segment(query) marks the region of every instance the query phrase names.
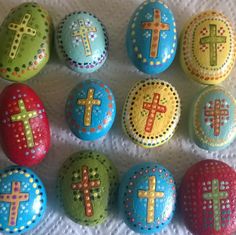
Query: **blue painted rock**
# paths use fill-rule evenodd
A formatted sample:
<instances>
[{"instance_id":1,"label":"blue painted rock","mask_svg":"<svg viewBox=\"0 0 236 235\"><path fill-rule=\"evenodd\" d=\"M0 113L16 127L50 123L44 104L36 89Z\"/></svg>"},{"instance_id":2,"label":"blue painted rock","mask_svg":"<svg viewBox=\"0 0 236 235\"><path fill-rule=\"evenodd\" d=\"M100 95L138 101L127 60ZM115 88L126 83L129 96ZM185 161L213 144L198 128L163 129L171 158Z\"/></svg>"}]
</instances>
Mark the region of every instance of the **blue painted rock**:
<instances>
[{"instance_id":1,"label":"blue painted rock","mask_svg":"<svg viewBox=\"0 0 236 235\"><path fill-rule=\"evenodd\" d=\"M36 3L24 3L13 9L11 11L0 27L0 77L8 80L20 82L24 81L34 76L45 66L49 59L51 47L52 31L52 22L48 12Z\"/></svg>"},{"instance_id":2,"label":"blue painted rock","mask_svg":"<svg viewBox=\"0 0 236 235\"><path fill-rule=\"evenodd\" d=\"M95 140L107 134L111 127L114 121L116 113L116 105L114 97L109 87L100 81L96 80L85 80L77 85L71 92L67 100L65 111L66 115L66 119L69 126L72 132L79 138L83 140Z\"/></svg>"},{"instance_id":3,"label":"blue painted rock","mask_svg":"<svg viewBox=\"0 0 236 235\"><path fill-rule=\"evenodd\" d=\"M15 83L5 88L0 96L0 139L2 148L10 160L18 165L31 166L40 163L46 155L50 146L50 131L49 124L43 103L34 91L28 86L23 84Z\"/></svg>"},{"instance_id":4,"label":"blue painted rock","mask_svg":"<svg viewBox=\"0 0 236 235\"><path fill-rule=\"evenodd\" d=\"M179 121L181 111L180 104L180 99L176 90L170 83L155 79L147 79L138 82L133 86L128 95L124 106L122 118L122 122L123 128L125 132L131 139L135 143L145 148L151 148L159 146L163 144L169 140L173 135L176 129L177 125Z\"/></svg>"},{"instance_id":5,"label":"blue painted rock","mask_svg":"<svg viewBox=\"0 0 236 235\"><path fill-rule=\"evenodd\" d=\"M105 28L102 23L97 17L90 13L86 12L75 12L68 15L63 19L59 25L57 30L56 37L57 51L59 56L62 60L68 67L76 72L83 73L90 73L95 71L99 69L104 63L108 55L108 39L107 34Z\"/></svg>"},{"instance_id":6,"label":"blue painted rock","mask_svg":"<svg viewBox=\"0 0 236 235\"><path fill-rule=\"evenodd\" d=\"M109 159L100 153L89 151L74 153L63 165L59 173L58 185L59 197L61 203L67 215L75 222L85 225L94 225L102 223L107 217L116 198L118 186L118 177L117 170Z\"/></svg>"},{"instance_id":7,"label":"blue painted rock","mask_svg":"<svg viewBox=\"0 0 236 235\"><path fill-rule=\"evenodd\" d=\"M180 206L184 221L189 230L194 234L203 235L226 235L235 234L236 230L236 208L235 204L236 198L236 174L235 170L225 163L217 160L203 160L190 167L185 174L182 181L179 192Z\"/></svg>"},{"instance_id":8,"label":"blue painted rock","mask_svg":"<svg viewBox=\"0 0 236 235\"><path fill-rule=\"evenodd\" d=\"M176 52L177 44L176 25L175 20L173 14L169 8L162 2L157 0L147 0L139 6L131 18L127 31L126 40L128 55L133 64L141 71L148 74L158 74L166 70L170 66L174 59Z\"/></svg>"},{"instance_id":9,"label":"blue painted rock","mask_svg":"<svg viewBox=\"0 0 236 235\"><path fill-rule=\"evenodd\" d=\"M233 96L221 87L217 86L212 86L214 87L209 87L203 90L194 101L190 115L190 120L189 125L190 135L195 143L201 148L208 150L218 150L223 149L230 145L234 140L236 136L236 102Z\"/></svg>"},{"instance_id":10,"label":"blue painted rock","mask_svg":"<svg viewBox=\"0 0 236 235\"><path fill-rule=\"evenodd\" d=\"M27 231L32 229L39 224L42 219L44 215L46 210L47 198L45 189L43 184L36 174L28 168L15 166L11 166L0 171L0 232L8 234L21 234Z\"/></svg>"},{"instance_id":11,"label":"blue painted rock","mask_svg":"<svg viewBox=\"0 0 236 235\"><path fill-rule=\"evenodd\" d=\"M200 83L209 85L210 84L218 84L227 78L233 69L236 57L236 48L235 33L231 22L226 16L221 13L214 10L211 10L202 12L191 19L184 28L181 35L180 46L180 59L181 65L185 73L191 78Z\"/></svg>"},{"instance_id":12,"label":"blue painted rock","mask_svg":"<svg viewBox=\"0 0 236 235\"><path fill-rule=\"evenodd\" d=\"M119 192L119 207L123 218L126 224L134 231L140 233L154 233L160 231L169 224L174 214L176 198L176 189L173 177L169 171L159 164L153 163L142 163L130 168L121 181Z\"/></svg>"}]
</instances>

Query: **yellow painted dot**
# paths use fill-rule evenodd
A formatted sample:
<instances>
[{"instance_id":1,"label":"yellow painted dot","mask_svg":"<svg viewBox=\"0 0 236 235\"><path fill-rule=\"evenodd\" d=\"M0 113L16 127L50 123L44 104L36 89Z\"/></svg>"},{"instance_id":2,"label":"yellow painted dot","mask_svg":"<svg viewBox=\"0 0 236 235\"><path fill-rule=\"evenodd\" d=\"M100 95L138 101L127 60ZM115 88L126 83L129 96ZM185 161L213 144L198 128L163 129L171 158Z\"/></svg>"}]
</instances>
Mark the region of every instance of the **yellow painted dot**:
<instances>
[{"instance_id":1,"label":"yellow painted dot","mask_svg":"<svg viewBox=\"0 0 236 235\"><path fill-rule=\"evenodd\" d=\"M160 61L158 61L157 60L156 65L160 65Z\"/></svg>"},{"instance_id":2,"label":"yellow painted dot","mask_svg":"<svg viewBox=\"0 0 236 235\"><path fill-rule=\"evenodd\" d=\"M138 58L141 59L142 58L142 54L138 54Z\"/></svg>"},{"instance_id":3,"label":"yellow painted dot","mask_svg":"<svg viewBox=\"0 0 236 235\"><path fill-rule=\"evenodd\" d=\"M31 183L35 182L34 181L33 178L30 178L29 181Z\"/></svg>"},{"instance_id":4,"label":"yellow painted dot","mask_svg":"<svg viewBox=\"0 0 236 235\"><path fill-rule=\"evenodd\" d=\"M131 35L135 35L135 31L133 31L132 30Z\"/></svg>"},{"instance_id":5,"label":"yellow painted dot","mask_svg":"<svg viewBox=\"0 0 236 235\"><path fill-rule=\"evenodd\" d=\"M41 193L40 192L38 189L34 192L37 194Z\"/></svg>"},{"instance_id":6,"label":"yellow painted dot","mask_svg":"<svg viewBox=\"0 0 236 235\"><path fill-rule=\"evenodd\" d=\"M136 53L138 51L138 47L135 47L134 50Z\"/></svg>"},{"instance_id":7,"label":"yellow painted dot","mask_svg":"<svg viewBox=\"0 0 236 235\"><path fill-rule=\"evenodd\" d=\"M16 231L19 229L15 228L12 230Z\"/></svg>"},{"instance_id":8,"label":"yellow painted dot","mask_svg":"<svg viewBox=\"0 0 236 235\"><path fill-rule=\"evenodd\" d=\"M22 230L26 227L24 226L22 226L21 225L20 230Z\"/></svg>"},{"instance_id":9,"label":"yellow painted dot","mask_svg":"<svg viewBox=\"0 0 236 235\"><path fill-rule=\"evenodd\" d=\"M36 188L37 186L37 184L35 182L33 185L33 188Z\"/></svg>"},{"instance_id":10,"label":"yellow painted dot","mask_svg":"<svg viewBox=\"0 0 236 235\"><path fill-rule=\"evenodd\" d=\"M6 228L5 231L9 232L11 230L8 228Z\"/></svg>"},{"instance_id":11,"label":"yellow painted dot","mask_svg":"<svg viewBox=\"0 0 236 235\"><path fill-rule=\"evenodd\" d=\"M164 63L165 63L167 59L165 58L161 61Z\"/></svg>"},{"instance_id":12,"label":"yellow painted dot","mask_svg":"<svg viewBox=\"0 0 236 235\"><path fill-rule=\"evenodd\" d=\"M150 65L154 65L154 62L152 61L150 61Z\"/></svg>"},{"instance_id":13,"label":"yellow painted dot","mask_svg":"<svg viewBox=\"0 0 236 235\"><path fill-rule=\"evenodd\" d=\"M146 63L147 61L147 59L145 58L143 58L143 63Z\"/></svg>"}]
</instances>

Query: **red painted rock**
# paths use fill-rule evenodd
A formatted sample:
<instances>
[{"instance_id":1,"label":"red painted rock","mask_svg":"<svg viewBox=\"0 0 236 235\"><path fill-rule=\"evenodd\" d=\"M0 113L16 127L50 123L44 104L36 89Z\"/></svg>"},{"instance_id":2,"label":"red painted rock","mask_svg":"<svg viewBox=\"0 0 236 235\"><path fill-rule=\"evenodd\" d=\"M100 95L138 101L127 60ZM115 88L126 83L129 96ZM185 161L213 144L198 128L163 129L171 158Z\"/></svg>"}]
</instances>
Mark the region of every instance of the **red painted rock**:
<instances>
[{"instance_id":1,"label":"red painted rock","mask_svg":"<svg viewBox=\"0 0 236 235\"><path fill-rule=\"evenodd\" d=\"M2 148L10 160L18 165L29 166L37 164L42 161L48 151L50 144L50 132L49 125L44 106L42 102L33 90L29 87L23 84L14 84L5 88L0 96L0 136Z\"/></svg>"},{"instance_id":2,"label":"red painted rock","mask_svg":"<svg viewBox=\"0 0 236 235\"><path fill-rule=\"evenodd\" d=\"M186 173L181 184L180 191L180 205L184 220L186 225L193 234L202 235L224 235L231 234L236 231L236 173L233 168L220 161L214 160L203 160L191 167Z\"/></svg>"}]
</instances>

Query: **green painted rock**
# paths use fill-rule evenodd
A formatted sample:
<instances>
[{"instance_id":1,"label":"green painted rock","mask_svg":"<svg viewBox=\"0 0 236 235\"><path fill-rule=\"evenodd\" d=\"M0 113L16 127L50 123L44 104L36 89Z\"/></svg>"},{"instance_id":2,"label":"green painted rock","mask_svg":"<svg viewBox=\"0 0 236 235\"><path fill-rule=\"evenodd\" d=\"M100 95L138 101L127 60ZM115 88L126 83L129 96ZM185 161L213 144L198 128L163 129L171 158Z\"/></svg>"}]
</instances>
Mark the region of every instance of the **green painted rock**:
<instances>
[{"instance_id":1,"label":"green painted rock","mask_svg":"<svg viewBox=\"0 0 236 235\"><path fill-rule=\"evenodd\" d=\"M118 178L117 171L110 160L103 155L99 153L91 151L85 151L83 152L74 153L63 165L59 173L58 185L59 191L59 197L66 214L74 221L83 225L94 225L102 223L108 215L108 212L115 199L115 195L117 194Z\"/></svg>"},{"instance_id":2,"label":"green painted rock","mask_svg":"<svg viewBox=\"0 0 236 235\"><path fill-rule=\"evenodd\" d=\"M0 77L8 80L20 82L24 81L34 76L45 66L49 59L50 51L50 47L52 35L52 25L50 16L46 10L36 3L24 3L11 10L7 17L5 19L0 27Z\"/></svg>"}]
</instances>

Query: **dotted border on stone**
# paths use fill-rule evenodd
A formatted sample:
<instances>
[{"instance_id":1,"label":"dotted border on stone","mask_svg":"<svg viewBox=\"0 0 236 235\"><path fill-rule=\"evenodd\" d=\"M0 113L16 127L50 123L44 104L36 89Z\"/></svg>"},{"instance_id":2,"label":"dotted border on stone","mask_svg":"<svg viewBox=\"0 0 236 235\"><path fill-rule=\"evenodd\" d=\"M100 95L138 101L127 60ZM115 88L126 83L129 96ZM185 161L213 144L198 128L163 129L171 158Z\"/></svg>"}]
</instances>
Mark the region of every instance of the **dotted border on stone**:
<instances>
[{"instance_id":1,"label":"dotted border on stone","mask_svg":"<svg viewBox=\"0 0 236 235\"><path fill-rule=\"evenodd\" d=\"M14 70L10 70L12 69L8 67L3 67L3 65L0 60L0 73L6 74L5 80L6 79L16 81L18 81L13 78L14 75L19 81L21 77L24 76L27 71L32 71L36 70L36 65L41 63L45 58L49 59L49 55L46 53L46 49L50 48L50 45L49 47L45 46L50 43L52 35L52 33L50 33L50 28L52 31L52 21L49 15L49 14L42 6L35 2L29 3L23 3L19 6L15 8L13 8L5 19L4 24L6 20L8 20L10 16L20 9L29 7L38 8L39 13L43 12L47 16L43 16L48 20L47 25L45 24L46 29L48 34L49 31L49 37L40 44L40 48L37 51L37 53L30 62L22 64L21 67L15 67ZM0 29L1 31L2 26L1 25ZM11 73L10 75L8 74Z\"/></svg>"},{"instance_id":2,"label":"dotted border on stone","mask_svg":"<svg viewBox=\"0 0 236 235\"><path fill-rule=\"evenodd\" d=\"M40 211L42 210L44 201L43 200L43 192L39 189L44 188L44 186L39 178L35 175L34 175L27 171L27 168L23 168L15 166L14 168L14 166L4 170L4 171L0 173L0 183L2 180L2 178L5 178L12 175L13 174L19 174L24 175L26 179L29 178L28 182L34 186L31 187L36 189L35 193L37 196L37 200L41 202L41 206L39 210ZM3 231L7 232L8 233L20 233L25 229L30 229L30 226L37 221L37 217L41 217L42 216L41 211L38 215L34 215L31 220L27 221L25 226L21 226L20 228L16 228L12 230L7 227L8 228L2 228L2 226L0 223L0 232ZM31 197L32 195L32 193L28 192L30 195Z\"/></svg>"},{"instance_id":3,"label":"dotted border on stone","mask_svg":"<svg viewBox=\"0 0 236 235\"><path fill-rule=\"evenodd\" d=\"M203 18L207 17L209 18L205 20L209 20L213 18L211 17L215 17L214 20L221 20L218 18L223 18L223 21L224 19L227 26L228 24L230 28L229 33L234 34L233 30L232 25L226 16L225 17L222 13L215 11L206 11L199 14L192 18L192 20L188 23L187 24L183 30L184 34L182 36L180 45L181 51L183 58L184 66L188 73L192 74L193 75L195 80L200 81L222 80L222 78L226 76L231 71L233 66L234 66L234 62L236 57L236 44L235 40L236 40L235 36L231 39L230 50L233 54L231 55L235 58L233 60L229 65L229 67L227 71L226 71L222 74L221 69L215 76L213 75L206 76L201 74L199 74L199 71L191 66L191 59L189 55L191 53L188 51L192 50L192 46L190 48L186 46L189 42L189 30L192 30L192 25L193 25L197 24L195 22L199 20L199 18ZM201 23L202 21L204 19L201 19Z\"/></svg>"},{"instance_id":4,"label":"dotted border on stone","mask_svg":"<svg viewBox=\"0 0 236 235\"><path fill-rule=\"evenodd\" d=\"M225 139L220 139L217 138L215 139L207 137L204 133L206 132L201 128L200 120L199 117L202 112L202 111L199 106L202 104L202 100L207 96L214 93L215 91L223 93L225 97L228 97L235 106L234 113L234 119L236 123L236 102L234 98L231 94L227 92L221 87L210 87L212 88L206 90L201 93L197 99L194 104L193 124L194 130L194 134L198 139L201 143L206 144L212 147L220 147L227 144L231 143L235 137L236 126L234 129L231 129Z\"/></svg>"},{"instance_id":5,"label":"dotted border on stone","mask_svg":"<svg viewBox=\"0 0 236 235\"><path fill-rule=\"evenodd\" d=\"M103 63L103 61L105 61L108 55L108 50L109 44L108 35L105 27L101 21L93 14L89 12L83 11L77 11L67 15L59 24L58 26L57 33L56 41L58 46L58 49L60 53L65 59L69 66L79 67L83 69L90 69L95 67L98 65ZM64 26L65 21L71 16L73 15L77 15L78 14L87 14L92 17L96 19L100 24L102 28L104 36L105 36L105 49L101 54L97 61L93 61L92 63L83 63L74 61L73 59L69 57L69 56L64 49L62 39L61 41L62 34L62 30Z\"/></svg>"},{"instance_id":6,"label":"dotted border on stone","mask_svg":"<svg viewBox=\"0 0 236 235\"><path fill-rule=\"evenodd\" d=\"M137 184L133 183L131 185L131 180L137 180L138 176L142 177L143 178L147 176L145 175L152 175L152 172L157 172L157 174L164 174L165 171L165 179L161 178L161 180L166 180L164 181L168 182L173 185L171 189L175 192L174 193L172 197L174 201L173 206L173 210L172 212L166 220L162 222L158 225L154 227L147 226L146 228L140 225L138 221L136 224L133 222L129 223L134 227L138 227L140 226L140 229L144 231L149 231L154 228L159 229L159 227L165 225L173 216L175 210L176 204L176 187L174 179L172 175L167 169L162 166L158 164L153 163L153 166L149 165L145 165L144 167L140 167L135 170L132 174L126 173L130 175L128 179L127 176L125 180L130 184L126 184L125 187L124 194L121 196L126 199L126 200L122 199L122 204L124 207L125 208L124 213L126 216L127 221L131 221L132 219L131 212L127 209L128 207L123 205L127 205L127 195L130 194L131 189L129 188L135 188ZM131 202L131 208L133 205L131 200ZM155 222L154 220L153 225ZM131 170L132 172L132 167Z\"/></svg>"},{"instance_id":7,"label":"dotted border on stone","mask_svg":"<svg viewBox=\"0 0 236 235\"><path fill-rule=\"evenodd\" d=\"M70 127L71 127L72 125L73 129L78 129L83 133L89 134L94 133L99 133L104 130L104 126L108 125L111 121L113 125L115 117L112 120L113 113L115 112L116 104L114 96L110 88L102 82L98 80L90 79L92 80L86 80L81 83L72 90L67 100L67 102L73 99L73 95L71 98L71 94L75 92L76 89L76 93L75 95L76 97L81 90L82 90L84 85L91 84L95 83L103 89L105 94L107 95L106 99L110 101L109 102L106 113L108 113L107 114L100 124L96 127L91 128L90 126L88 127L80 125L79 126L76 122L72 117L72 115L69 110L71 110L73 106L73 104L67 105L67 103L66 104L66 112L65 110L67 120ZM110 96L113 99L109 99ZM95 91L96 93L96 87L95 89L94 87Z\"/></svg>"},{"instance_id":8,"label":"dotted border on stone","mask_svg":"<svg viewBox=\"0 0 236 235\"><path fill-rule=\"evenodd\" d=\"M122 122L122 126L129 138L130 137L133 141L133 142L137 143L146 147L155 147L160 145L164 143L170 139L173 135L175 130L177 127L179 121L181 110L180 98L175 88L169 83L161 80L148 79L137 82L129 92L123 109ZM163 134L161 134L157 136L151 136L154 138L142 136L138 138L135 138L133 132L133 128L132 128L130 133L130 129L128 126L127 121L128 123L126 116L127 116L128 108L129 104L132 105L131 98L132 97L135 91L135 94L139 92L137 91L140 90L142 85L147 85L145 84L152 85L161 84L161 85L170 87L170 89L175 97L176 102L177 106L176 105L175 113L172 119L171 123L176 122L177 119L177 122L175 126L175 127L171 133L164 139L163 138ZM166 130L165 133L169 131L171 129L171 125L169 125ZM159 138L161 138L161 141L158 141ZM141 134L137 133L135 134L139 135ZM147 143L148 141L152 143Z\"/></svg>"},{"instance_id":9,"label":"dotted border on stone","mask_svg":"<svg viewBox=\"0 0 236 235\"><path fill-rule=\"evenodd\" d=\"M136 57L143 63L147 63L148 60L150 60L150 58L147 58L143 57L142 53L139 52L139 48L136 43L137 43L137 41L135 37L135 23L139 15L140 11L142 11L145 5L146 5L149 3L159 3L161 4L173 14L166 4L165 5L162 1L156 0L148 0L146 1L140 5L132 17L133 19L131 24L130 25L131 30L130 35L131 40L133 45L133 50L136 54ZM151 60L149 63L149 65L154 66L161 66L167 62L168 60L172 58L171 55L173 55L175 53L177 46L177 40L176 25L174 17L172 17L173 25L174 38L174 42L172 46L171 53L166 56L166 59L164 59L161 61L155 61L155 62Z\"/></svg>"},{"instance_id":10,"label":"dotted border on stone","mask_svg":"<svg viewBox=\"0 0 236 235\"><path fill-rule=\"evenodd\" d=\"M104 155L98 152L94 151L88 151L84 150L86 151L77 152L72 154L63 164L59 172L59 175L57 185L58 197L60 201L61 206L65 209L62 198L62 190L60 186L63 180L65 175L69 169L71 164L72 164L80 159L87 159L92 158L93 160L97 160L99 163L103 165L107 172L111 187L109 191L110 196L107 203L106 208L104 208L105 211L109 211L109 208L114 201L113 198L117 195L118 183L119 181L118 174L117 170L110 159L109 159ZM92 224L99 224L100 220L91 220L89 221L72 218L73 221L84 223L86 226L90 226ZM105 217L104 217L102 213L99 217L103 220L107 218Z\"/></svg>"}]
</instances>

